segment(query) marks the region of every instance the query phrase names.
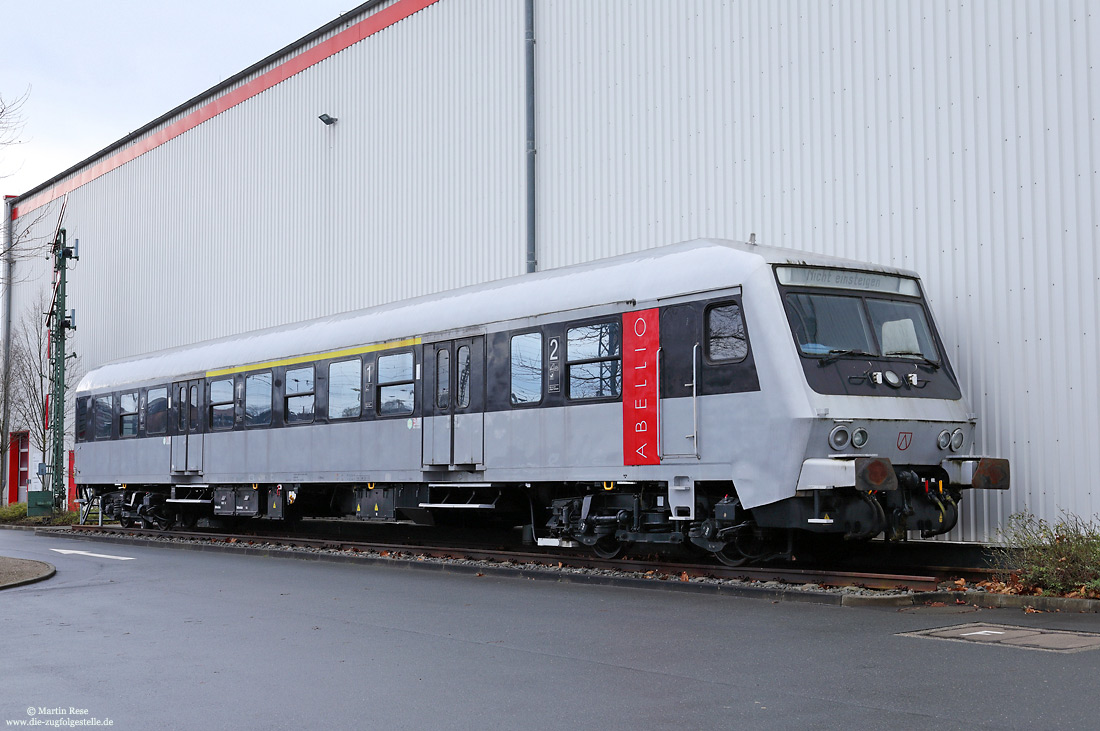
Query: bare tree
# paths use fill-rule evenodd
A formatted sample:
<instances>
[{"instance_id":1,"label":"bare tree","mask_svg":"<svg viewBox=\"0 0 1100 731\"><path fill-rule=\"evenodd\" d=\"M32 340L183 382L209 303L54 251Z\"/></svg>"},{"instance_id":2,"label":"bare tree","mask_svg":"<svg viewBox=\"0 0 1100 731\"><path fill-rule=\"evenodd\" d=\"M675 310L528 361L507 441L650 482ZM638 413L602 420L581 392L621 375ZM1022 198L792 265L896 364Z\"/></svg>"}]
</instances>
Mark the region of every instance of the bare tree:
<instances>
[{"instance_id":1,"label":"bare tree","mask_svg":"<svg viewBox=\"0 0 1100 731\"><path fill-rule=\"evenodd\" d=\"M4 364L2 360L2 352L0 352L0 415L4 414L4 408L10 389L11 370L4 368ZM5 434L0 431L0 467L6 468L2 471L6 474L6 469L10 444L10 438L4 438ZM5 503L7 496L7 487L5 483L0 489L3 489L4 494L0 497L0 505Z\"/></svg>"},{"instance_id":2,"label":"bare tree","mask_svg":"<svg viewBox=\"0 0 1100 731\"><path fill-rule=\"evenodd\" d=\"M30 87L22 94L10 100L6 99L0 93L0 149L21 143L20 136L25 123L22 110L30 94Z\"/></svg>"},{"instance_id":3,"label":"bare tree","mask_svg":"<svg viewBox=\"0 0 1100 731\"><path fill-rule=\"evenodd\" d=\"M52 381L49 338L45 323L51 304L47 294L43 292L35 305L30 306L13 329L11 356L12 360L10 392L12 421L28 431L31 447L43 454L49 445L49 432L47 414ZM72 397L73 387L80 377L79 359L74 357L66 363L65 434L66 445L71 443L75 405Z\"/></svg>"},{"instance_id":4,"label":"bare tree","mask_svg":"<svg viewBox=\"0 0 1100 731\"><path fill-rule=\"evenodd\" d=\"M47 204L36 209L31 217L21 217L19 221L13 223L10 242L6 238L0 252L0 257L10 257L11 263L43 255L51 241L50 236L53 232L46 224L58 218L57 205ZM30 86L23 93L13 98L6 98L0 93L0 180L12 174L5 169L3 153L5 149L24 143L21 137L26 121L23 112L30 95ZM3 284L10 285L10 281Z\"/></svg>"}]
</instances>

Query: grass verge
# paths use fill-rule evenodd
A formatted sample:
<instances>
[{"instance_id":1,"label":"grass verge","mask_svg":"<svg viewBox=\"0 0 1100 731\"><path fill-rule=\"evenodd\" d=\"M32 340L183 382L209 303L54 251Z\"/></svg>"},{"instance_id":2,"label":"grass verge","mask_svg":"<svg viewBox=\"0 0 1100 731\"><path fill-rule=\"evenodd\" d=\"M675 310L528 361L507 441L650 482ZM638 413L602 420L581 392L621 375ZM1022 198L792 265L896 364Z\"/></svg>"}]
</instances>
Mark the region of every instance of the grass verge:
<instances>
[{"instance_id":1,"label":"grass verge","mask_svg":"<svg viewBox=\"0 0 1100 731\"><path fill-rule=\"evenodd\" d=\"M996 563L1004 570L998 582L1003 593L1034 595L1079 597L1100 599L1100 526L1079 516L1063 512L1059 521L1050 522L1025 511L1011 516L1002 533L1004 545L995 551Z\"/></svg>"}]
</instances>

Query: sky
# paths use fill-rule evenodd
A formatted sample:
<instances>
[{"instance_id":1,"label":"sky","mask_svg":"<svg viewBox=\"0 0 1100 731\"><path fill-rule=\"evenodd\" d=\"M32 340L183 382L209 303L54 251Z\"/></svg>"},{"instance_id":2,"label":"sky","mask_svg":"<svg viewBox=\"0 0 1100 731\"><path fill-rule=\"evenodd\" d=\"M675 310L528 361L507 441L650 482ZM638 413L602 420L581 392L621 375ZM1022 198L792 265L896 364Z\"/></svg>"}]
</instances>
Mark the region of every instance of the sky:
<instances>
[{"instance_id":1,"label":"sky","mask_svg":"<svg viewBox=\"0 0 1100 731\"><path fill-rule=\"evenodd\" d=\"M0 93L7 102L28 92L22 115L21 144L0 148L0 194L15 195L24 193L209 88L361 4L363 0L197 0L173 3L144 0L39 0L32 2L7 0L0 4Z\"/></svg>"}]
</instances>

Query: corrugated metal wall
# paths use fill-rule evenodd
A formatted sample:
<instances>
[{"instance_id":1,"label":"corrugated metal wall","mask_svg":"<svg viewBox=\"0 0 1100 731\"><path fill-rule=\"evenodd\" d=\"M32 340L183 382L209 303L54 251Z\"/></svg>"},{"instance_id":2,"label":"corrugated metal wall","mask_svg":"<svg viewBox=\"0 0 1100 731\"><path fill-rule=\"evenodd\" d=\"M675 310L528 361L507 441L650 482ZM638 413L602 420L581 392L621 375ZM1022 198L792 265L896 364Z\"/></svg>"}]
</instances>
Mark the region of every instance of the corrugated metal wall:
<instances>
[{"instance_id":1,"label":"corrugated metal wall","mask_svg":"<svg viewBox=\"0 0 1100 731\"><path fill-rule=\"evenodd\" d=\"M524 169L523 6L451 0L437 3L188 131L70 194L66 222L70 237L80 237L82 259L72 280L72 299L87 327L77 332L77 344L89 365L139 352L361 307L519 273L524 269ZM340 120L329 128L316 119L324 111ZM30 293L24 286L12 311L19 312ZM38 228L51 235L56 213Z\"/></svg>"},{"instance_id":2,"label":"corrugated metal wall","mask_svg":"<svg viewBox=\"0 0 1100 731\"><path fill-rule=\"evenodd\" d=\"M1100 472L1098 385L1088 373L1100 358L1097 243L1100 238L1100 15L1088 0L734 2L718 0L536 0L539 263L547 268L702 236L745 239L754 231L761 242L909 267L921 272L967 394L982 421L981 449L1012 458L1016 486L1007 496L976 496L953 538L989 539L1008 514L1025 507L1045 517L1100 512L1089 478ZM523 1L442 0L70 195L69 224L85 245L72 289L83 314L78 346L90 362L519 273L524 267ZM324 129L315 117L325 111L341 119Z\"/></svg>"},{"instance_id":3,"label":"corrugated metal wall","mask_svg":"<svg viewBox=\"0 0 1100 731\"><path fill-rule=\"evenodd\" d=\"M982 422L980 448L1012 458L1016 485L1008 495L975 495L953 537L990 538L1008 514L1024 508L1055 519L1061 509L1092 516L1100 507L1090 479L1100 472L1100 393L1091 371L1100 358L1097 244L1100 239L1100 16L1089 2L716 2L710 1L581 3L547 0L538 5L542 262L549 266L701 236L747 238L752 231L765 243L908 267L921 272L967 394Z\"/></svg>"}]
</instances>

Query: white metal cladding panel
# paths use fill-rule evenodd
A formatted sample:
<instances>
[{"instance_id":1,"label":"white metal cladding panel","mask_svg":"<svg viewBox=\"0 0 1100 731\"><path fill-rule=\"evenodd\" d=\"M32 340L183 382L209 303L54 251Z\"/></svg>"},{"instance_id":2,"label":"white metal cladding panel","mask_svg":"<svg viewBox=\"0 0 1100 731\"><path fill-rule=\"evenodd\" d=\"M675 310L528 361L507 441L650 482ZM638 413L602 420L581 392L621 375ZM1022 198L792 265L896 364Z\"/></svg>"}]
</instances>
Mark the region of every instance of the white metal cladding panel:
<instances>
[{"instance_id":1,"label":"white metal cladding panel","mask_svg":"<svg viewBox=\"0 0 1100 731\"><path fill-rule=\"evenodd\" d=\"M920 271L965 391L981 420L980 450L1012 459L1015 487L1007 494L972 494L954 538L991 539L1008 514L1024 508L1054 520L1062 509L1089 516L1100 511L1100 496L1092 485L1100 471L1100 395L1093 371L1100 358L1097 246L1100 235L1100 14L1088 0L949 2L723 2L716 0L579 2L540 0L537 13L540 266L551 267L701 236L745 239L754 231L762 242L906 267Z\"/></svg>"},{"instance_id":2,"label":"white metal cladding panel","mask_svg":"<svg viewBox=\"0 0 1100 731\"><path fill-rule=\"evenodd\" d=\"M338 312L521 273L524 269L524 182L523 3L498 6L464 0L439 2L168 142L69 194L69 235L82 238L82 260L71 280L72 299L87 327L76 332L77 346L88 364L226 334ZM340 119L328 128L316 118L323 111Z\"/></svg>"}]
</instances>

